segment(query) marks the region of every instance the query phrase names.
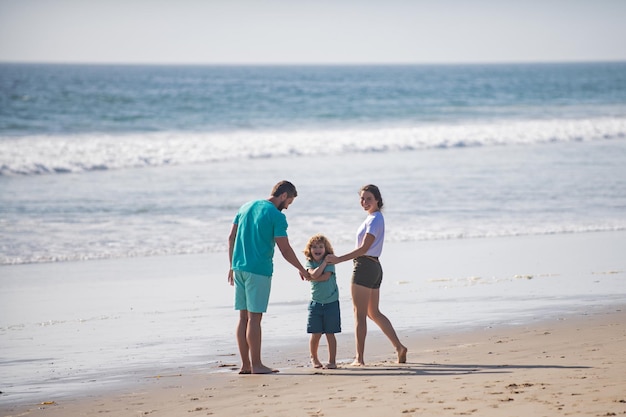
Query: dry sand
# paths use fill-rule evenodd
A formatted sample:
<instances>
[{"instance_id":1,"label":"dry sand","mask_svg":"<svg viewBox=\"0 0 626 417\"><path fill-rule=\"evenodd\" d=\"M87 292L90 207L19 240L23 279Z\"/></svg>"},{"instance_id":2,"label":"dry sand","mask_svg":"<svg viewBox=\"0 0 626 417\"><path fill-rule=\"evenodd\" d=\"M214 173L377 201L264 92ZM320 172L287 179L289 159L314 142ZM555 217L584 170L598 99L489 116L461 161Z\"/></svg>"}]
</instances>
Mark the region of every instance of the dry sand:
<instances>
[{"instance_id":1,"label":"dry sand","mask_svg":"<svg viewBox=\"0 0 626 417\"><path fill-rule=\"evenodd\" d=\"M236 356L209 372L189 372L142 376L137 383L121 391L103 392L80 398L51 398L38 404L0 405L1 416L34 416L57 417L80 416L344 416L542 416L626 416L626 309L619 307L600 313L584 313L552 318L531 325L493 328L435 335L402 335L403 341L409 348L408 364L395 364L390 343L379 333L369 332L366 350L367 367L357 368L342 364L335 370L321 370L295 365L291 355L298 355L301 364L307 346L282 358L281 373L270 375L237 375ZM351 340L342 340L341 350L351 344ZM326 347L320 346L322 358Z\"/></svg>"}]
</instances>

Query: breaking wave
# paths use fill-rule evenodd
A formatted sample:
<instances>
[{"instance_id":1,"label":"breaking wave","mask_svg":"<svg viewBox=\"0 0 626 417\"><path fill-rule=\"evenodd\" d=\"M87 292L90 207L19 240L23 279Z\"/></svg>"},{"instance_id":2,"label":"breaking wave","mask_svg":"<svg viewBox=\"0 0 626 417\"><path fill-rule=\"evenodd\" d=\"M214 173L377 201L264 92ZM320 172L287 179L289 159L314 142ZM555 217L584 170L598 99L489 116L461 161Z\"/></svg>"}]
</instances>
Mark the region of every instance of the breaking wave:
<instances>
[{"instance_id":1,"label":"breaking wave","mask_svg":"<svg viewBox=\"0 0 626 417\"><path fill-rule=\"evenodd\" d=\"M564 119L548 120L529 120L455 124L388 127L360 127L351 129L267 131L243 131L216 133L166 132L110 135L104 134L80 134L64 136L38 135L0 138L0 175L27 175L58 174L175 165L202 164L224 161L254 158L277 158L310 155L343 154L489 146L511 146L560 142L610 140L626 138L626 118L614 117L577 120Z\"/></svg>"}]
</instances>

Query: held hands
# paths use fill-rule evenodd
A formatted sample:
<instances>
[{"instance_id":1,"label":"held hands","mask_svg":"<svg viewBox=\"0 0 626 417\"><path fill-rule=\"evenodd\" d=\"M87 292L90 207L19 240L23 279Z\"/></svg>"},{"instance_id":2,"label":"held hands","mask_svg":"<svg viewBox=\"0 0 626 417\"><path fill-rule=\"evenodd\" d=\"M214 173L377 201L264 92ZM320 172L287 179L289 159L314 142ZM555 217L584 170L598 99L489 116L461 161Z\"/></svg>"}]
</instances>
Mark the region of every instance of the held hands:
<instances>
[{"instance_id":1,"label":"held hands","mask_svg":"<svg viewBox=\"0 0 626 417\"><path fill-rule=\"evenodd\" d=\"M306 271L306 275L303 275L302 272L300 274L302 279L308 281L318 281L320 276L324 273L324 268L331 263L328 261L328 257L334 255L326 255L325 257L316 269L310 269Z\"/></svg>"},{"instance_id":2,"label":"held hands","mask_svg":"<svg viewBox=\"0 0 626 417\"><path fill-rule=\"evenodd\" d=\"M338 263L338 260L339 258L333 254L328 254L325 258L325 262L328 264L334 264Z\"/></svg>"},{"instance_id":3,"label":"held hands","mask_svg":"<svg viewBox=\"0 0 626 417\"><path fill-rule=\"evenodd\" d=\"M304 281L308 281L312 280L311 275L308 271L303 271L305 272L300 271L299 273L302 280ZM232 269L228 271L228 276L227 278L229 285L234 286L234 274Z\"/></svg>"}]
</instances>

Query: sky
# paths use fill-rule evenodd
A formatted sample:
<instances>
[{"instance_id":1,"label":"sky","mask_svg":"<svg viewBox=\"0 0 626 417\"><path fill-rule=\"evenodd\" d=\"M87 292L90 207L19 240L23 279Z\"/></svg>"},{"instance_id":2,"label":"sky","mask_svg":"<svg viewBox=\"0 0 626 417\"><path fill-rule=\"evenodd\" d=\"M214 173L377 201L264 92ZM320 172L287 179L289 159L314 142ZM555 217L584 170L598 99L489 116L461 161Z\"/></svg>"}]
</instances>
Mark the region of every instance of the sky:
<instances>
[{"instance_id":1,"label":"sky","mask_svg":"<svg viewBox=\"0 0 626 417\"><path fill-rule=\"evenodd\" d=\"M626 61L626 0L166 0L0 0L0 62L111 63L147 64L317 64L472 63Z\"/></svg>"}]
</instances>

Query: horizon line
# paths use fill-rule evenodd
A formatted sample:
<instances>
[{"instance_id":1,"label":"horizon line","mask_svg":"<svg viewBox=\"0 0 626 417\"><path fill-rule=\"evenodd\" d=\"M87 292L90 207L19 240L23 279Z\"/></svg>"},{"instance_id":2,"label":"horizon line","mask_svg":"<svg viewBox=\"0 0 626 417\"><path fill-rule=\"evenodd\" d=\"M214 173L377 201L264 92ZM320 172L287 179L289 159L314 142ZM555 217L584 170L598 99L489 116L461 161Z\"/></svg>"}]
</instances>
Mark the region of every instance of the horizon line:
<instances>
[{"instance_id":1,"label":"horizon line","mask_svg":"<svg viewBox=\"0 0 626 417\"><path fill-rule=\"evenodd\" d=\"M626 63L626 58L620 59L603 59L591 60L587 59L557 60L533 60L485 61L466 61L450 62L446 61L436 62L399 61L395 62L281 62L165 62L152 61L140 62L116 61L57 61L43 60L39 61L33 60L5 60L0 58L0 64L19 65L61 65L126 66L221 66L225 67L232 66L298 67L342 66L346 67L353 66L429 66L494 65L521 65L564 64L607 63Z\"/></svg>"}]
</instances>

